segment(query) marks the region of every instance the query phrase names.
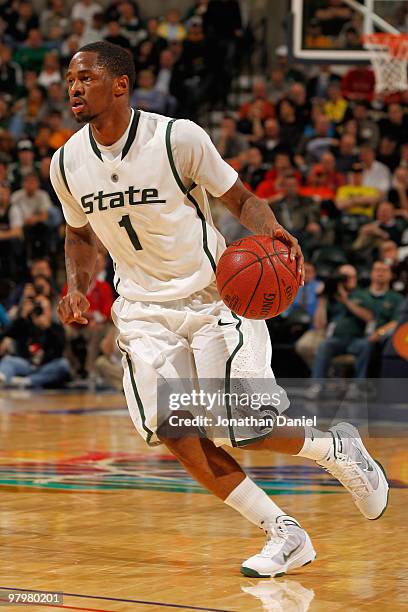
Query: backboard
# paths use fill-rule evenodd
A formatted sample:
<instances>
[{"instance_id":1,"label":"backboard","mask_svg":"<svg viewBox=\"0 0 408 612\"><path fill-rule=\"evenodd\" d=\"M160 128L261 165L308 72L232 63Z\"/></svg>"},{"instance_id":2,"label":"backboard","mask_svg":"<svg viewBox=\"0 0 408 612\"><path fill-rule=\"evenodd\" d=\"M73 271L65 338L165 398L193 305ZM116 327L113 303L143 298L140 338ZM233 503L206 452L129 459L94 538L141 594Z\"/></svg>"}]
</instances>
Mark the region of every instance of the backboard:
<instances>
[{"instance_id":1,"label":"backboard","mask_svg":"<svg viewBox=\"0 0 408 612\"><path fill-rule=\"evenodd\" d=\"M361 35L375 32L408 33L408 1L398 0L291 0L291 11L288 30L289 46L289 52L295 61L311 63L351 64L366 63L370 62L370 51L365 49L361 39Z\"/></svg>"}]
</instances>

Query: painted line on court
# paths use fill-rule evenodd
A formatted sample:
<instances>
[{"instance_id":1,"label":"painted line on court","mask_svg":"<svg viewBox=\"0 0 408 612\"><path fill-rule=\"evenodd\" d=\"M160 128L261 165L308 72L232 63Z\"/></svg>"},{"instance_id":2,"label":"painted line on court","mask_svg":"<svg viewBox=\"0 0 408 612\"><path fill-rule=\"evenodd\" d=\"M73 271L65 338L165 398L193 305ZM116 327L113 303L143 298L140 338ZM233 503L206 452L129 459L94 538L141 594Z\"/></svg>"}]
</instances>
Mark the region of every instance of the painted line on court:
<instances>
[{"instance_id":1,"label":"painted line on court","mask_svg":"<svg viewBox=\"0 0 408 612\"><path fill-rule=\"evenodd\" d=\"M46 604L42 603L38 603L29 602L30 606L38 607L37 606L53 608L54 609L67 609L76 610L82 612L117 612L113 610L87 608L77 607L73 606L59 605ZM28 605L24 603L14 603L9 605L18 606L24 606ZM5 600L0 598L0 602L9 603Z\"/></svg>"},{"instance_id":2,"label":"painted line on court","mask_svg":"<svg viewBox=\"0 0 408 612\"><path fill-rule=\"evenodd\" d=\"M78 594L59 591L60 594L64 596L71 597L109 601L121 603L130 603L164 607L191 610L196 610L202 612L233 612L235 611L222 609L179 604L140 600L126 599L102 596L98 596ZM48 593L49 591L40 590L38 589L27 589L12 587L6 587L0 586L0 590L25 592ZM49 605L50 608L68 608L76 610L91 610L87 609L65 606L61 606ZM92 609L92 612L113 612L115 611L98 610Z\"/></svg>"}]
</instances>

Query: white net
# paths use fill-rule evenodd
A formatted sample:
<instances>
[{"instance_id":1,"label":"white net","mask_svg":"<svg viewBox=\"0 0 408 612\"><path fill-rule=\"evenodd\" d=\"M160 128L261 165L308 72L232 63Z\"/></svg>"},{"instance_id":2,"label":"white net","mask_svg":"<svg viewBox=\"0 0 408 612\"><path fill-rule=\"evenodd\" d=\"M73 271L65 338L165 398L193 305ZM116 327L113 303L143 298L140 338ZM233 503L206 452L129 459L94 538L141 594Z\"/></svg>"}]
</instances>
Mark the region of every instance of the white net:
<instances>
[{"instance_id":1,"label":"white net","mask_svg":"<svg viewBox=\"0 0 408 612\"><path fill-rule=\"evenodd\" d=\"M404 91L408 89L408 74L407 70L408 54L408 35L378 34L373 34L364 36L364 42L365 46L370 52L370 58L375 72L376 80L376 91L379 93L389 93L399 91Z\"/></svg>"}]
</instances>

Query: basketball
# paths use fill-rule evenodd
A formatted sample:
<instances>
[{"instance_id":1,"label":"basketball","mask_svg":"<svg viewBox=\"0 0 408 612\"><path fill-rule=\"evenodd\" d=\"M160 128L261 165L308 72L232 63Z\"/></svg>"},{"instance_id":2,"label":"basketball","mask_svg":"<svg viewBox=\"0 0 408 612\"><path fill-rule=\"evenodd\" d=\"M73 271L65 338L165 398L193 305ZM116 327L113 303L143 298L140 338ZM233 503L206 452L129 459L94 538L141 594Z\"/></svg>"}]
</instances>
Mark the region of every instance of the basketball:
<instances>
[{"instance_id":1,"label":"basketball","mask_svg":"<svg viewBox=\"0 0 408 612\"><path fill-rule=\"evenodd\" d=\"M296 260L291 261L289 247L282 242L269 236L252 236L233 242L220 257L216 272L217 287L223 302L236 314L251 319L266 319L274 317L285 311L295 299L299 286L296 270Z\"/></svg>"}]
</instances>

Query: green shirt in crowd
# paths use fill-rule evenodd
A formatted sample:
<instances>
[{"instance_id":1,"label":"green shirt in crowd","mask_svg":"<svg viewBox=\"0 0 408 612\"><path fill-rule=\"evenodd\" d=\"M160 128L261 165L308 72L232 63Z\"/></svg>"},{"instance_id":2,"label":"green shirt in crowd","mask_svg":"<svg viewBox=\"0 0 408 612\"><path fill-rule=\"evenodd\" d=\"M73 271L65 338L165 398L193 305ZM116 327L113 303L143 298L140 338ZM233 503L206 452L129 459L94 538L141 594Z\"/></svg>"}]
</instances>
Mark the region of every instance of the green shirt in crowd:
<instances>
[{"instance_id":1,"label":"green shirt in crowd","mask_svg":"<svg viewBox=\"0 0 408 612\"><path fill-rule=\"evenodd\" d=\"M400 308L404 299L403 296L392 290L389 290L381 294L374 294L368 289L357 289L349 294L349 300L362 307L370 311L374 314L375 330L391 321L398 319ZM351 312L344 304L338 303L330 320L335 322L335 326L333 336L339 338L356 338L365 336L366 322L361 319Z\"/></svg>"}]
</instances>

